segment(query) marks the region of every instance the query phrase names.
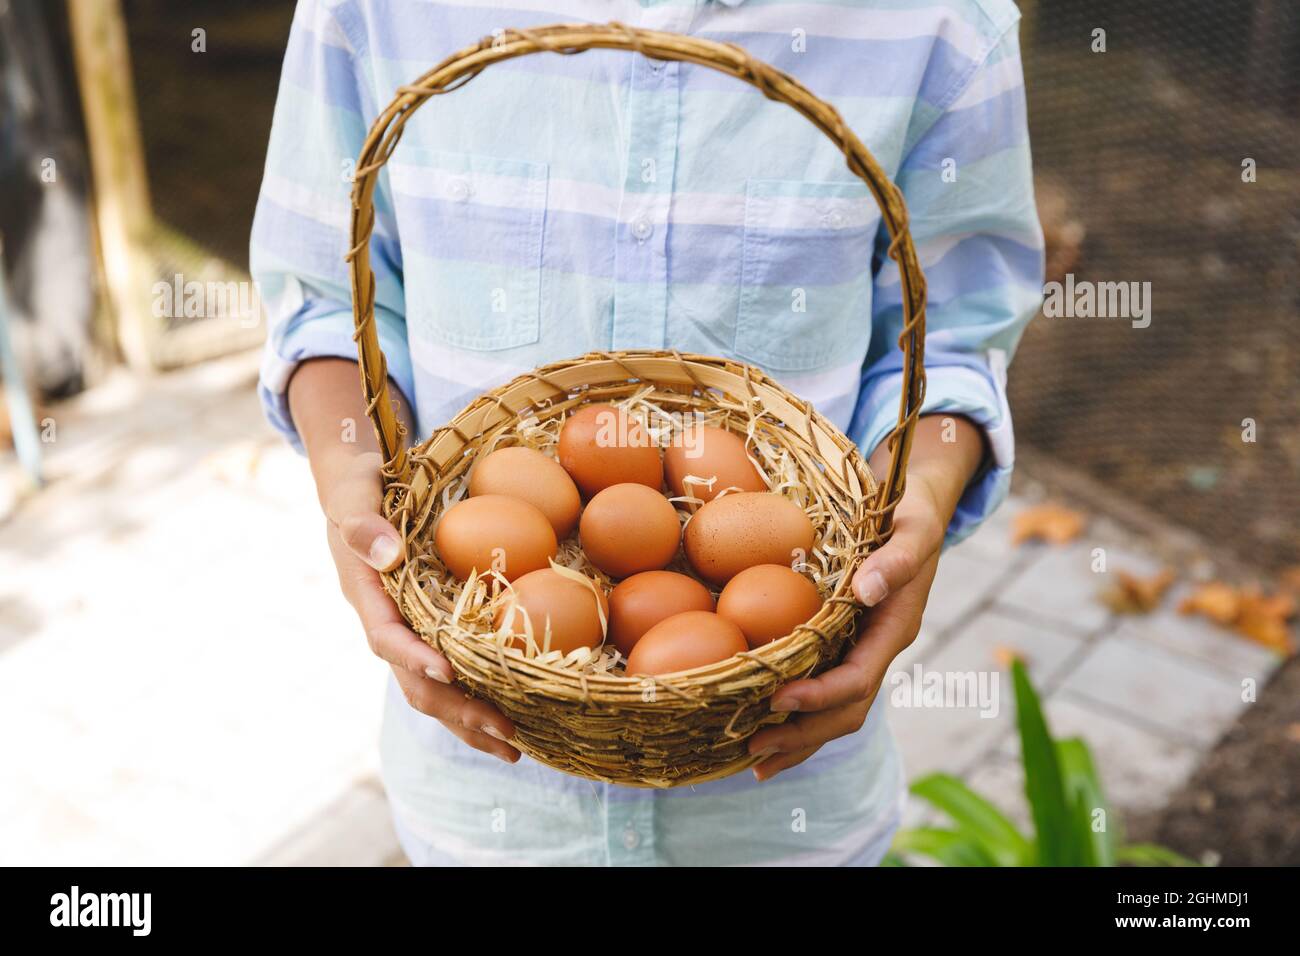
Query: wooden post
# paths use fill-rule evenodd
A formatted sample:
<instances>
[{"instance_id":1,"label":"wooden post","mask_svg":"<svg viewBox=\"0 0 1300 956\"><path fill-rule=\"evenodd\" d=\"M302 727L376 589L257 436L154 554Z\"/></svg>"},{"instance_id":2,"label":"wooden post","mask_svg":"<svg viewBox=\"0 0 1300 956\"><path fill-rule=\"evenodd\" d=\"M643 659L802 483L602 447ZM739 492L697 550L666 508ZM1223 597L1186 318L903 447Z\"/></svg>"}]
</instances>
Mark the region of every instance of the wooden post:
<instances>
[{"instance_id":1,"label":"wooden post","mask_svg":"<svg viewBox=\"0 0 1300 956\"><path fill-rule=\"evenodd\" d=\"M139 370L151 370L157 327L150 306L150 293L156 278L148 245L154 226L134 93L126 30L120 0L67 0L74 56L87 133L93 185L93 199L108 295L115 318L118 343L128 364Z\"/></svg>"}]
</instances>

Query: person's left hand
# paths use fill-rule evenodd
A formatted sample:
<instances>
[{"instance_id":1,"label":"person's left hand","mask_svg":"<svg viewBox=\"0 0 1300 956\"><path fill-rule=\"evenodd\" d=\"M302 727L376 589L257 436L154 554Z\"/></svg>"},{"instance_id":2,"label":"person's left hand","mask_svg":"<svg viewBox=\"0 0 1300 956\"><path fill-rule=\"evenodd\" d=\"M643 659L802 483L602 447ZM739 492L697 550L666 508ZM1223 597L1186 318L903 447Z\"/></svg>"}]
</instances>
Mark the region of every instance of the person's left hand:
<instances>
[{"instance_id":1,"label":"person's left hand","mask_svg":"<svg viewBox=\"0 0 1300 956\"><path fill-rule=\"evenodd\" d=\"M840 664L815 678L794 681L778 690L771 700L772 711L798 711L782 724L755 732L749 743L749 753L769 755L753 768L760 782L809 758L826 742L859 731L893 659L916 639L937 566L945 532L964 487L977 466L982 453L982 437L972 424L960 419L960 449L935 443L936 419L921 418L904 495L897 506L892 537L864 561L851 582L856 597L867 608L855 642Z\"/></svg>"}]
</instances>

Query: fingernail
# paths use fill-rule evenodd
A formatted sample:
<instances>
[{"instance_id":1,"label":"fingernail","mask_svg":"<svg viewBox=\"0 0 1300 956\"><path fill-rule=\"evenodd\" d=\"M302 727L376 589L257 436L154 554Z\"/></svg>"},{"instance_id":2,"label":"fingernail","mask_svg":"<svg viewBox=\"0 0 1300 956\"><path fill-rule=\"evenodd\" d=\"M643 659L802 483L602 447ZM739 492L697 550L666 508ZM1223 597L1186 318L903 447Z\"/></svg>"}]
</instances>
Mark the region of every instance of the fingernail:
<instances>
[{"instance_id":1,"label":"fingernail","mask_svg":"<svg viewBox=\"0 0 1300 956\"><path fill-rule=\"evenodd\" d=\"M773 700L770 709L774 712L792 712L800 710L800 702L796 699L787 698L779 700Z\"/></svg>"},{"instance_id":2,"label":"fingernail","mask_svg":"<svg viewBox=\"0 0 1300 956\"><path fill-rule=\"evenodd\" d=\"M482 732L513 747L517 750L518 748L511 742L510 738L506 737L502 732L495 727L489 724L485 724L480 728Z\"/></svg>"},{"instance_id":3,"label":"fingernail","mask_svg":"<svg viewBox=\"0 0 1300 956\"><path fill-rule=\"evenodd\" d=\"M430 666L425 669L426 676L430 678L445 684L451 684L451 676L441 669L433 666Z\"/></svg>"},{"instance_id":4,"label":"fingernail","mask_svg":"<svg viewBox=\"0 0 1300 956\"><path fill-rule=\"evenodd\" d=\"M399 541L389 535L380 535L374 539L369 550L369 563L377 570L386 569L396 561L402 550Z\"/></svg>"},{"instance_id":5,"label":"fingernail","mask_svg":"<svg viewBox=\"0 0 1300 956\"><path fill-rule=\"evenodd\" d=\"M762 760L767 758L780 751L777 746L769 746L757 751L753 756Z\"/></svg>"},{"instance_id":6,"label":"fingernail","mask_svg":"<svg viewBox=\"0 0 1300 956\"><path fill-rule=\"evenodd\" d=\"M867 607L871 607L881 602L889 593L887 584L882 574L878 571L871 571L856 589L859 600Z\"/></svg>"}]
</instances>

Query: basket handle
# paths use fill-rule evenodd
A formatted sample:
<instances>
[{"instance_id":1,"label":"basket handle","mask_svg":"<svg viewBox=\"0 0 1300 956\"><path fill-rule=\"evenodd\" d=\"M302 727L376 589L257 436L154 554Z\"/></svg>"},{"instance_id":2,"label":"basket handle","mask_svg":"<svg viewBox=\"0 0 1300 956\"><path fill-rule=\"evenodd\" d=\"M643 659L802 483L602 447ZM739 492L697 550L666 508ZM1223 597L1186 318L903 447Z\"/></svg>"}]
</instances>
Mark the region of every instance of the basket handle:
<instances>
[{"instance_id":1,"label":"basket handle","mask_svg":"<svg viewBox=\"0 0 1300 956\"><path fill-rule=\"evenodd\" d=\"M673 33L610 24L560 24L536 28L503 30L453 54L412 83L399 88L394 99L372 125L359 156L352 192L350 276L361 382L367 413L375 427L384 461L384 484L409 481L409 462L403 442L404 430L397 418L389 392L386 362L379 343L375 322L375 279L369 263L369 241L374 225L373 196L379 172L394 151L407 121L428 98L457 89L493 63L541 52L573 54L596 48L630 50L651 58L695 63L729 74L758 88L768 98L794 107L843 151L849 169L866 183L875 198L891 238L889 255L899 264L904 320L898 344L903 353L903 386L897 424L887 439L891 450L890 466L868 515L877 521L877 533L882 541L890 531L893 511L902 495L906 465L925 390L923 361L926 287L909 229L904 197L837 112L792 77L755 58L739 46Z\"/></svg>"}]
</instances>

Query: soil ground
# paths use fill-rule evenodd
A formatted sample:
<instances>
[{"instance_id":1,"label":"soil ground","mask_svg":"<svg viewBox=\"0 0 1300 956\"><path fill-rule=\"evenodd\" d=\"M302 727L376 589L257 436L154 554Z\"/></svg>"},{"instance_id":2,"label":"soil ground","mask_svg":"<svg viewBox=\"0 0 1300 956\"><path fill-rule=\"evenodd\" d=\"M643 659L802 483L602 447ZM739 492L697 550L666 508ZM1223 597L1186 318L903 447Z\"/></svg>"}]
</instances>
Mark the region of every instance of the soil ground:
<instances>
[{"instance_id":1,"label":"soil ground","mask_svg":"<svg viewBox=\"0 0 1300 956\"><path fill-rule=\"evenodd\" d=\"M1259 701L1248 709L1164 810L1129 820L1129 833L1136 839L1156 841L1197 859L1226 866L1300 866L1300 711L1300 658L1288 662L1260 692Z\"/></svg>"}]
</instances>

